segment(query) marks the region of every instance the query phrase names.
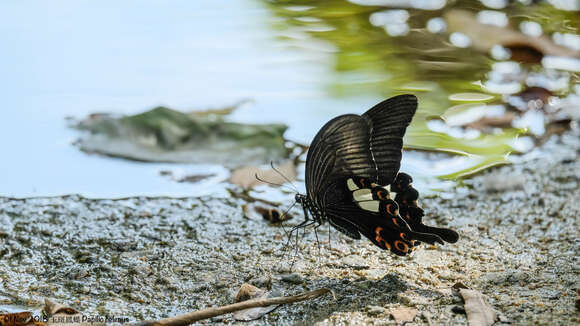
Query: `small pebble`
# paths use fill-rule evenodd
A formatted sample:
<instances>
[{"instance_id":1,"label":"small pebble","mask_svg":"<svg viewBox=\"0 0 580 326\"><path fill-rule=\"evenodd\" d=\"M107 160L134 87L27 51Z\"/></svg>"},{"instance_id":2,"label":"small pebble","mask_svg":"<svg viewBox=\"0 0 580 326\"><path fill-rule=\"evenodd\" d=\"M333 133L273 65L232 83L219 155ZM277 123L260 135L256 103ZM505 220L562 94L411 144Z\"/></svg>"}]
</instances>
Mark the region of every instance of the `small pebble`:
<instances>
[{"instance_id":1,"label":"small pebble","mask_svg":"<svg viewBox=\"0 0 580 326\"><path fill-rule=\"evenodd\" d=\"M282 276L281 279L282 281L293 284L301 284L305 281L303 279L300 275L293 273L291 274L287 274Z\"/></svg>"},{"instance_id":2,"label":"small pebble","mask_svg":"<svg viewBox=\"0 0 580 326\"><path fill-rule=\"evenodd\" d=\"M383 307L371 305L366 307L367 313L371 316L375 316L381 314L385 312L385 310Z\"/></svg>"}]
</instances>

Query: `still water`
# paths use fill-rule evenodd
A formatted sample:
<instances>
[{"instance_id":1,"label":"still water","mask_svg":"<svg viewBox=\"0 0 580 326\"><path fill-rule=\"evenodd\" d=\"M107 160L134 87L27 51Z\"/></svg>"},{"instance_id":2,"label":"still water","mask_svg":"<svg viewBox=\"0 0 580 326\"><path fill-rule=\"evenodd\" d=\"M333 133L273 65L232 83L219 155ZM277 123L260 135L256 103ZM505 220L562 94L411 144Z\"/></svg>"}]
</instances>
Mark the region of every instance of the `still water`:
<instances>
[{"instance_id":1,"label":"still water","mask_svg":"<svg viewBox=\"0 0 580 326\"><path fill-rule=\"evenodd\" d=\"M436 177L456 175L504 162L508 153L529 150L529 142L523 134L532 124L497 129L494 133L471 132L430 117L477 108L504 110L509 95L520 91L528 82L510 80L509 66L496 66L509 61L501 47L477 52L471 50L476 44L462 33L448 35L443 1L437 8L423 8L420 1L411 1L401 9L371 6L373 1L321 1L317 7L304 6L302 1L197 1L99 1L38 1L0 2L0 39L4 48L0 53L0 93L3 100L0 137L3 141L0 164L0 195L21 197L62 195L76 193L92 197L225 195L224 186L230 171L220 166L143 163L85 154L72 145L80 133L67 127L67 118L81 119L94 112L133 114L161 105L184 111L218 108L247 99L252 100L236 110L228 119L235 122L288 124L287 138L307 145L326 120L343 113L361 113L385 97L404 92L416 93L421 100L420 111L407 135L408 148L439 150L461 154L427 161L421 153L405 152L402 170L422 174L421 182L434 189L449 184ZM568 40L568 49L577 43L577 24L567 19L576 13L545 3L541 12L528 12L525 6L498 10L474 1L472 12L491 11L483 19L494 19L494 24L513 15L531 24L531 33L548 33L555 39ZM512 69L523 69L543 86L559 93L564 100L578 93L576 61L553 68L544 61L523 66L514 62ZM179 183L159 174L163 169L185 174L215 174L212 178L193 184ZM552 14L564 21L545 19ZM474 102L479 105L455 107Z\"/></svg>"}]
</instances>

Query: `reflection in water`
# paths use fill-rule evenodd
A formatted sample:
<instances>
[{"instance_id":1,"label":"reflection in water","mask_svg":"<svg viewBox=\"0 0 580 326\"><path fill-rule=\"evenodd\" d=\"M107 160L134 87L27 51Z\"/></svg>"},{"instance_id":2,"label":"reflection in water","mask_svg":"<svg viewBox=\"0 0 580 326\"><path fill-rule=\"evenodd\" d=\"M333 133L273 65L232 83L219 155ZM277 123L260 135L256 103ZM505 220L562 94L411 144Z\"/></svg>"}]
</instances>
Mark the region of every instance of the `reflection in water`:
<instances>
[{"instance_id":1,"label":"reflection in water","mask_svg":"<svg viewBox=\"0 0 580 326\"><path fill-rule=\"evenodd\" d=\"M334 28L325 32L309 34L309 39L327 42L337 49L331 62L334 72L328 83L328 92L333 96L345 98L367 93L386 97L403 92L414 92L419 98L419 111L408 132L406 139L407 148L455 153L462 157L437 157L443 164L430 164L438 176L451 178L472 173L484 167L505 163L508 154L530 150L529 141L518 141L519 136L526 132L541 138L546 131L545 124L555 119L545 117L546 112L553 112L553 97L539 98L541 92L527 90L536 87L565 96L571 92L571 75L577 68L574 52L550 41L551 34L563 44L563 31L576 31L578 22L573 22L574 13L559 10L550 5L520 2L509 6L506 0L483 0L479 3L455 3L451 5L444 1L328 0L301 12L299 16L315 18L313 24L324 24ZM277 26L282 32L310 23L304 19L297 23L287 5L297 5L304 1L272 1L267 6L283 21ZM566 25L553 22L562 18ZM520 31L512 28L519 25Z\"/></svg>"}]
</instances>

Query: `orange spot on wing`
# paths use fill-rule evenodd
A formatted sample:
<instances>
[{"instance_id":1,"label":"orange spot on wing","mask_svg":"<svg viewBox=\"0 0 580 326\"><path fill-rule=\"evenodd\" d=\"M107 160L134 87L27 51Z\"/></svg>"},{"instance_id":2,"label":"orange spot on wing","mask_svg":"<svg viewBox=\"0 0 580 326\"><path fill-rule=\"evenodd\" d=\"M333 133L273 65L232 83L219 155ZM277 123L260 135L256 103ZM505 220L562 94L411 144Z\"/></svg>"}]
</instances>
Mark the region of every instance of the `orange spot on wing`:
<instances>
[{"instance_id":1,"label":"orange spot on wing","mask_svg":"<svg viewBox=\"0 0 580 326\"><path fill-rule=\"evenodd\" d=\"M393 223L397 226L399 226L398 222L396 218L392 218Z\"/></svg>"},{"instance_id":2,"label":"orange spot on wing","mask_svg":"<svg viewBox=\"0 0 580 326\"><path fill-rule=\"evenodd\" d=\"M409 251L409 248L407 244L399 240L395 240L394 244L396 248L400 251L405 253Z\"/></svg>"},{"instance_id":3,"label":"orange spot on wing","mask_svg":"<svg viewBox=\"0 0 580 326\"><path fill-rule=\"evenodd\" d=\"M365 187L364 182L364 178L360 178L360 183L362 187Z\"/></svg>"},{"instance_id":4,"label":"orange spot on wing","mask_svg":"<svg viewBox=\"0 0 580 326\"><path fill-rule=\"evenodd\" d=\"M406 238L406 234L402 232L400 234L401 239L406 240L408 240Z\"/></svg>"},{"instance_id":5,"label":"orange spot on wing","mask_svg":"<svg viewBox=\"0 0 580 326\"><path fill-rule=\"evenodd\" d=\"M382 191L377 191L377 193L376 193L378 198L381 200L382 200L384 199L382 195Z\"/></svg>"},{"instance_id":6,"label":"orange spot on wing","mask_svg":"<svg viewBox=\"0 0 580 326\"><path fill-rule=\"evenodd\" d=\"M382 244L385 247L390 250L391 248L391 246L381 237L380 232L384 229L381 227L377 227L375 231L376 235L376 238L375 238L378 244Z\"/></svg>"}]
</instances>

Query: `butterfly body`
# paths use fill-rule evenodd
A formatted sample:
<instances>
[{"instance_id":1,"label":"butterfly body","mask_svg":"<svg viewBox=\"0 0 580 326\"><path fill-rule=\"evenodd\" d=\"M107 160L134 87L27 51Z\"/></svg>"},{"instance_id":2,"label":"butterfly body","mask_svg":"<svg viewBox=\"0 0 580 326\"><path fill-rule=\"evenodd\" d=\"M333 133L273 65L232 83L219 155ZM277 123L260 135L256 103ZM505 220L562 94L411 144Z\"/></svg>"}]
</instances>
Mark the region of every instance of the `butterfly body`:
<instances>
[{"instance_id":1,"label":"butterfly body","mask_svg":"<svg viewBox=\"0 0 580 326\"><path fill-rule=\"evenodd\" d=\"M399 172L404 133L416 110L418 100L412 95L400 95L381 102L362 115L350 114L337 117L328 122L316 135L309 149L306 161L306 195L296 195L296 201L302 205L304 210L305 220L300 226L316 223L320 225L327 221L337 230L354 239L360 239L362 234L380 248L389 250L398 255L406 255L420 242L432 243L456 242L459 236L452 230L427 226L422 223L423 211L418 205L418 193L412 186L412 178L407 174Z\"/></svg>"}]
</instances>

